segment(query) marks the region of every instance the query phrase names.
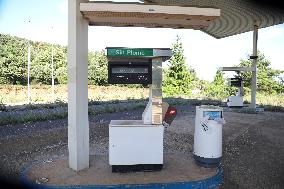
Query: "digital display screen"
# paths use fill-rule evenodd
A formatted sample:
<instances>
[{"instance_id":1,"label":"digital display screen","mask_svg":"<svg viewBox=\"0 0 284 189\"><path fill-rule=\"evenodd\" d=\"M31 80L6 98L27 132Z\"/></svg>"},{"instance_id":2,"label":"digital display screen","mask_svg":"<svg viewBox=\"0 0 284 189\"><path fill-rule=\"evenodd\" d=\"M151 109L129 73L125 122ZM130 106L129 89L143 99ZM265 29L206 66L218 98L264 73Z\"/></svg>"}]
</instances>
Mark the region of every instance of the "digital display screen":
<instances>
[{"instance_id":1,"label":"digital display screen","mask_svg":"<svg viewBox=\"0 0 284 189\"><path fill-rule=\"evenodd\" d=\"M128 59L127 60L123 60L109 61L108 64L108 83L111 84L151 84L152 82L152 64L150 60Z\"/></svg>"},{"instance_id":2,"label":"digital display screen","mask_svg":"<svg viewBox=\"0 0 284 189\"><path fill-rule=\"evenodd\" d=\"M209 116L209 120L214 120L216 118L222 118L222 112L220 111L204 111L203 113L203 117Z\"/></svg>"},{"instance_id":3,"label":"digital display screen","mask_svg":"<svg viewBox=\"0 0 284 189\"><path fill-rule=\"evenodd\" d=\"M112 70L112 73L117 74L119 74L124 73L122 74L131 73L136 73L147 74L148 72L148 67L114 67L110 70Z\"/></svg>"},{"instance_id":4,"label":"digital display screen","mask_svg":"<svg viewBox=\"0 0 284 189\"><path fill-rule=\"evenodd\" d=\"M237 87L241 87L241 81L239 80L231 80L231 86Z\"/></svg>"}]
</instances>

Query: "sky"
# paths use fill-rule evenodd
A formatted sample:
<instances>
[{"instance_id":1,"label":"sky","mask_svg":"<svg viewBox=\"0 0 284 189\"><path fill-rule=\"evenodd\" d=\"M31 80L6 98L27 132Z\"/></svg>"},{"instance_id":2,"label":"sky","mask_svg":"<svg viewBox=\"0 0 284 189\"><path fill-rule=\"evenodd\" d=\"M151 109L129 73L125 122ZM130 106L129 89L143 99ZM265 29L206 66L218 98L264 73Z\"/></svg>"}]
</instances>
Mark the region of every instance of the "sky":
<instances>
[{"instance_id":1,"label":"sky","mask_svg":"<svg viewBox=\"0 0 284 189\"><path fill-rule=\"evenodd\" d=\"M253 33L249 32L221 39L216 39L198 30L147 28L126 28L94 26L89 27L89 41L88 39L89 50L96 51L101 51L107 47L116 46L122 47L171 48L178 35L181 39L183 46L187 64L196 70L197 76L201 79L212 81L216 72L219 67L228 66L235 66L240 63L240 59L247 59L252 50ZM67 29L67 19L68 13L67 4L68 0L0 0L0 33L15 36L22 37L34 40L67 45L68 32ZM260 50L272 64L272 68L284 70L284 24L265 28L259 30L258 50ZM225 74L228 77L232 76L233 72Z\"/></svg>"}]
</instances>

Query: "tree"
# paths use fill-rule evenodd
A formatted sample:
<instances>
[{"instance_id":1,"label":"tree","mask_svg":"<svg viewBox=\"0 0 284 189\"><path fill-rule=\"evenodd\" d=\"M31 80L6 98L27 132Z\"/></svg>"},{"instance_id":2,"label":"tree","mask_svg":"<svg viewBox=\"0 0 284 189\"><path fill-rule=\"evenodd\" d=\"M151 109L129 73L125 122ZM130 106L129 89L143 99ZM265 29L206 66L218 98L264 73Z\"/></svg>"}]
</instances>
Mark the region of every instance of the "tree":
<instances>
[{"instance_id":1,"label":"tree","mask_svg":"<svg viewBox=\"0 0 284 189\"><path fill-rule=\"evenodd\" d=\"M51 84L51 46L49 45L44 44L40 42L35 42L37 43L33 43L31 53L31 67L30 65L31 73L31 77L32 83L49 84Z\"/></svg>"},{"instance_id":2,"label":"tree","mask_svg":"<svg viewBox=\"0 0 284 189\"><path fill-rule=\"evenodd\" d=\"M55 83L64 84L68 83L67 82L67 47L63 47L59 45L54 45L54 65Z\"/></svg>"},{"instance_id":3,"label":"tree","mask_svg":"<svg viewBox=\"0 0 284 189\"><path fill-rule=\"evenodd\" d=\"M36 42L20 38L7 35L0 34L0 84L18 84L27 85L27 54L28 44L32 45L31 46L31 58L30 75L30 79L33 84L46 84L50 85L52 80L51 73L52 70L51 65L51 53L52 45L48 43L40 42ZM106 85L107 81L107 61L106 57L103 52L89 52L89 83L96 85ZM54 53L53 59L54 65L54 69L55 83L60 84L67 84L67 47L59 45L53 45Z\"/></svg>"},{"instance_id":4,"label":"tree","mask_svg":"<svg viewBox=\"0 0 284 189\"><path fill-rule=\"evenodd\" d=\"M281 78L280 76L284 71L278 70L271 68L271 62L265 58L264 54L259 52L258 53L258 57L257 66L258 70L257 75L257 83L258 87L257 90L261 92L270 93L279 93L284 92L284 86L281 82ZM252 73L250 72L241 72L240 75L245 81L244 82L244 86L250 88L251 84ZM252 65L252 61L250 60L241 60L240 64L238 65L241 67L251 67Z\"/></svg>"},{"instance_id":5,"label":"tree","mask_svg":"<svg viewBox=\"0 0 284 189\"><path fill-rule=\"evenodd\" d=\"M283 87L284 85L284 75L280 77L280 82L282 85Z\"/></svg>"},{"instance_id":6,"label":"tree","mask_svg":"<svg viewBox=\"0 0 284 189\"><path fill-rule=\"evenodd\" d=\"M163 85L163 91L164 91L166 95L170 96L183 95L190 95L191 91L194 87L194 83L196 79L196 75L195 71L188 66L185 61L184 51L182 43L180 38L178 36L175 43L174 43L172 48L173 54L169 62L169 68L164 70L164 77L165 77Z\"/></svg>"},{"instance_id":7,"label":"tree","mask_svg":"<svg viewBox=\"0 0 284 189\"><path fill-rule=\"evenodd\" d=\"M213 82L208 85L204 92L207 97L216 99L220 99L220 100L225 98L229 96L229 88L226 84L225 82L224 73L223 72L218 70L215 75Z\"/></svg>"},{"instance_id":8,"label":"tree","mask_svg":"<svg viewBox=\"0 0 284 189\"><path fill-rule=\"evenodd\" d=\"M26 83L27 80L25 75L27 68L27 44L25 40L20 38L12 37L8 35L6 35L0 34L0 83L5 84L19 84Z\"/></svg>"},{"instance_id":9,"label":"tree","mask_svg":"<svg viewBox=\"0 0 284 189\"><path fill-rule=\"evenodd\" d=\"M107 68L108 63L107 59L105 55L104 51L100 51L102 52L94 52L96 53L91 52L89 53L88 60L89 64L88 73L89 84L100 85L105 85L107 84L108 76L108 66Z\"/></svg>"},{"instance_id":10,"label":"tree","mask_svg":"<svg viewBox=\"0 0 284 189\"><path fill-rule=\"evenodd\" d=\"M225 85L225 81L224 74L222 71L219 70L218 69L214 78L213 84L218 85Z\"/></svg>"}]
</instances>

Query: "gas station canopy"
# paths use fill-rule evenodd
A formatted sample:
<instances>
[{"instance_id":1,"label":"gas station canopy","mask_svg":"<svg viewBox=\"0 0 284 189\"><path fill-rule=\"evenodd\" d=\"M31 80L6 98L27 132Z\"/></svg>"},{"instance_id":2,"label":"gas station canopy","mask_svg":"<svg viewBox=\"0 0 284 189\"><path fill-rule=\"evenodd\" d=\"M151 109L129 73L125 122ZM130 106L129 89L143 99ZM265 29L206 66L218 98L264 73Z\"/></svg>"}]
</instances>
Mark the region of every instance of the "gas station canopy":
<instances>
[{"instance_id":1,"label":"gas station canopy","mask_svg":"<svg viewBox=\"0 0 284 189\"><path fill-rule=\"evenodd\" d=\"M257 1L249 0L164 0L148 0L143 3L128 3L98 2L94 1L80 4L80 10L84 17L89 21L89 25L100 26L142 27L159 28L193 29L198 29L216 38L222 38L254 30L254 25L257 25L259 29L262 28L284 23L284 12L281 8L270 6L264 6Z\"/></svg>"},{"instance_id":2,"label":"gas station canopy","mask_svg":"<svg viewBox=\"0 0 284 189\"><path fill-rule=\"evenodd\" d=\"M216 38L222 38L246 32L252 31L255 24L257 25L259 29L275 25L284 23L284 12L283 8L275 6L275 1L267 1L267 4L261 1L253 0L148 0L144 3L151 3L165 5L178 5L183 6L204 7L208 7L217 8L221 10L221 16L210 23L208 27L200 30Z\"/></svg>"},{"instance_id":3,"label":"gas station canopy","mask_svg":"<svg viewBox=\"0 0 284 189\"><path fill-rule=\"evenodd\" d=\"M89 21L89 25L102 26L110 26L133 27L163 28L171 28L202 29L208 26L212 21L220 16L220 9L210 8L205 8L182 6L149 5L145 4L137 3L118 3L96 2L91 2L87 3L80 3L80 10L85 18Z\"/></svg>"}]
</instances>

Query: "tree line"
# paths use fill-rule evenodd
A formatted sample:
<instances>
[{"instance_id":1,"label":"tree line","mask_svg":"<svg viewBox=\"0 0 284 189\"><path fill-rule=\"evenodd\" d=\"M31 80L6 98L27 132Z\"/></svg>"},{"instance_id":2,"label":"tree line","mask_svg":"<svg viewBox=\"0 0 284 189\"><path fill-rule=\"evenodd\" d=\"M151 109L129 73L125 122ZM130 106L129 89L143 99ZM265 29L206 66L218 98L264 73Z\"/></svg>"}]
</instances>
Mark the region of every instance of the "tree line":
<instances>
[{"instance_id":1,"label":"tree line","mask_svg":"<svg viewBox=\"0 0 284 189\"><path fill-rule=\"evenodd\" d=\"M67 84L67 46L55 45L43 42L38 42L3 34L0 34L0 84L26 85L28 78L28 62L27 58L28 54L28 46L31 45L31 55L30 78L31 84L51 84L51 70L51 52L53 47L54 76L56 84ZM183 95L190 96L192 90L199 89L204 96L223 98L232 93L233 89L227 86L226 81L222 72L217 71L213 82L210 82L198 79L195 70L186 64L186 60L184 54L183 46L178 36L172 47L173 55L169 62L169 66L163 72L163 91L168 96ZM276 70L271 68L271 62L265 58L264 54L259 52L258 67L258 91L269 93L284 93L284 83L281 70ZM88 54L88 74L89 84L107 86L107 59L103 51L94 52L90 51ZM236 76L241 76L245 81L245 87L250 88L251 72L237 73ZM241 60L238 66L251 66L252 62L249 60Z\"/></svg>"},{"instance_id":2,"label":"tree line","mask_svg":"<svg viewBox=\"0 0 284 189\"><path fill-rule=\"evenodd\" d=\"M49 43L33 41L8 35L0 34L0 84L27 85L28 77L28 46L31 46L30 65L30 80L32 84L51 84L52 77L51 74L52 70L51 63L52 59L51 54L53 48L54 56L53 54L54 70L54 79L56 84L67 84L67 47L55 44L56 45L49 44ZM90 51L88 54L89 74L89 83L96 85L107 85L107 60L103 51L99 52L94 52Z\"/></svg>"}]
</instances>

